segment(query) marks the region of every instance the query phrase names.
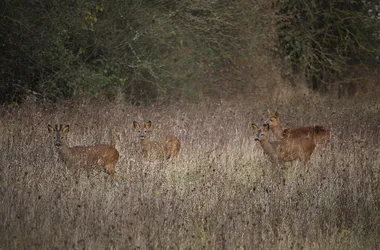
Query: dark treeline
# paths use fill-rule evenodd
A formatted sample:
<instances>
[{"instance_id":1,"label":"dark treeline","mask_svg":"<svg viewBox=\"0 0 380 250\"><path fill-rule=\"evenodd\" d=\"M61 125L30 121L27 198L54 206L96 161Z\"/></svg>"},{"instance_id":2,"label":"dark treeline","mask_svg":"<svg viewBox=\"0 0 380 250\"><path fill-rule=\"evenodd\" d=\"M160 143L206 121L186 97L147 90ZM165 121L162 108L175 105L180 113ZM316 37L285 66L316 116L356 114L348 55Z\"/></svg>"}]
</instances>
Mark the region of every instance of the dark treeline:
<instances>
[{"instance_id":1,"label":"dark treeline","mask_svg":"<svg viewBox=\"0 0 380 250\"><path fill-rule=\"evenodd\" d=\"M0 3L1 74L0 83L0 103L22 102L27 95L42 100L56 100L65 98L98 97L111 99L121 91L130 102L150 99L183 97L197 98L216 86L203 79L208 73L225 74L222 69L228 67L230 75L240 64L255 64L257 49L278 57L290 74L304 74L314 89L324 89L325 84L338 77L342 77L352 65L361 64L371 66L378 64L380 31L378 2L372 1L302 1L280 0L271 2L265 1L195 1L149 0L145 1L123 0L56 1L36 0L5 0ZM276 36L266 36L267 27L275 23ZM275 44L275 49L268 47L268 40Z\"/></svg>"},{"instance_id":2,"label":"dark treeline","mask_svg":"<svg viewBox=\"0 0 380 250\"><path fill-rule=\"evenodd\" d=\"M330 1L326 0L318 1L314 0L310 1L300 0L293 1L287 0L280 0L278 12L278 28L279 42L285 61L290 65L293 72L303 72L309 81L310 86L314 89L325 90L327 86L326 85L335 79L343 77L351 68L359 65L363 65L371 67L375 66L379 61L380 51L379 41L380 37L380 6L378 1L372 1L356 0L352 1L342 0L338 0Z\"/></svg>"}]
</instances>

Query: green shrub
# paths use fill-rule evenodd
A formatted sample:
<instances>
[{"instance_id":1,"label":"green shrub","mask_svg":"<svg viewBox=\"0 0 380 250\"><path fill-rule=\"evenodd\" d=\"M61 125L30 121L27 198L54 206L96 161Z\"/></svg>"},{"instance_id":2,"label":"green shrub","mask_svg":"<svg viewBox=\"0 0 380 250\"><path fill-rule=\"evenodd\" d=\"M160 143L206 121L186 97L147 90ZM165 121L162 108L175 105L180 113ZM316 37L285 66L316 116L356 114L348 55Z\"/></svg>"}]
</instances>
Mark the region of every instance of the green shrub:
<instances>
[{"instance_id":1,"label":"green shrub","mask_svg":"<svg viewBox=\"0 0 380 250\"><path fill-rule=\"evenodd\" d=\"M0 65L4 72L0 81L0 90L6 94L1 96L0 102L21 102L28 94L43 99L80 98L84 96L112 98L114 94L122 90L131 102L147 101L180 97L197 99L213 89L221 90L214 78L222 77L224 67L232 71L242 62L255 61L251 49L260 45L252 43L259 40L254 36L263 31L251 29L261 22L258 11L259 1L253 4L246 1L152 1L114 0L110 1L96 0L42 2L34 1L7 0L2 3L4 11L0 19L3 59Z\"/></svg>"},{"instance_id":2,"label":"green shrub","mask_svg":"<svg viewBox=\"0 0 380 250\"><path fill-rule=\"evenodd\" d=\"M279 44L286 63L291 66L292 72L305 74L314 89L323 89L328 81L338 76L342 76L349 69L351 65L363 64L372 65L378 61L380 24L378 19L379 9L378 2L372 1L349 1L335 0L311 1L298 0L294 1L286 0L278 0L278 18L277 27L278 25Z\"/></svg>"}]
</instances>

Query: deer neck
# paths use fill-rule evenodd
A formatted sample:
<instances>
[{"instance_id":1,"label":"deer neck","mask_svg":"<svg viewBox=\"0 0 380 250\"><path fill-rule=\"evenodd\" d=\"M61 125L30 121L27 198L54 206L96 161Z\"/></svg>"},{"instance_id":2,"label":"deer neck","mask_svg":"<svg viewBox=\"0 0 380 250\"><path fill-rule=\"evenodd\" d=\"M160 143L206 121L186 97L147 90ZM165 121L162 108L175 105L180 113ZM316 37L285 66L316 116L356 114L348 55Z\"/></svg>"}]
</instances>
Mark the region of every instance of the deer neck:
<instances>
[{"instance_id":1,"label":"deer neck","mask_svg":"<svg viewBox=\"0 0 380 250\"><path fill-rule=\"evenodd\" d=\"M65 144L61 145L58 149L57 147L56 149L60 158L65 162L68 160L71 153L70 148Z\"/></svg>"},{"instance_id":2,"label":"deer neck","mask_svg":"<svg viewBox=\"0 0 380 250\"><path fill-rule=\"evenodd\" d=\"M264 152L269 153L274 151L274 148L272 144L267 140L262 140L264 141L260 141L260 143L264 151Z\"/></svg>"},{"instance_id":3,"label":"deer neck","mask_svg":"<svg viewBox=\"0 0 380 250\"><path fill-rule=\"evenodd\" d=\"M150 151L150 140L146 138L142 139L141 140L141 145L143 153L143 154L148 155Z\"/></svg>"},{"instance_id":4,"label":"deer neck","mask_svg":"<svg viewBox=\"0 0 380 250\"><path fill-rule=\"evenodd\" d=\"M278 125L271 127L273 133L277 139L282 139L283 137L282 132L283 134L283 130L281 125L280 124L276 124Z\"/></svg>"},{"instance_id":5,"label":"deer neck","mask_svg":"<svg viewBox=\"0 0 380 250\"><path fill-rule=\"evenodd\" d=\"M260 143L263 149L265 154L266 154L270 157L272 161L277 162L279 159L278 144L273 142L271 142L268 140L262 140L264 141L260 141Z\"/></svg>"}]
</instances>

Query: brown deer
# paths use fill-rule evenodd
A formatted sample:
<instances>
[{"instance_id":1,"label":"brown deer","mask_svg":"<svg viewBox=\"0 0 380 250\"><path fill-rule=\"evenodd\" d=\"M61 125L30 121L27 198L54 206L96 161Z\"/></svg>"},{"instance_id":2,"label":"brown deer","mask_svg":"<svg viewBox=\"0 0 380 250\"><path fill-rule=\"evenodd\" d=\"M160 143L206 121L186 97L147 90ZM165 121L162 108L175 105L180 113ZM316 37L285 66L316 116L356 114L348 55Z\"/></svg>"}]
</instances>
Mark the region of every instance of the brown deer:
<instances>
[{"instance_id":1,"label":"brown deer","mask_svg":"<svg viewBox=\"0 0 380 250\"><path fill-rule=\"evenodd\" d=\"M269 124L264 124L260 130L255 124L251 124L255 135L255 140L260 142L265 154L268 155L272 163L279 164L283 166L285 162L293 161L299 159L304 165L309 160L314 150L316 145L313 139L305 137L295 138L285 138L281 140L273 141L269 141L269 131L270 127Z\"/></svg>"},{"instance_id":2,"label":"brown deer","mask_svg":"<svg viewBox=\"0 0 380 250\"><path fill-rule=\"evenodd\" d=\"M150 140L150 136L152 129L151 121L147 122L144 127L141 127L140 124L135 121L134 120L133 125L140 139L142 153L144 157L150 157L154 155L155 157L167 159L174 158L178 156L181 146L181 144L178 138L174 136L167 136L165 141L159 142L155 142Z\"/></svg>"},{"instance_id":3,"label":"brown deer","mask_svg":"<svg viewBox=\"0 0 380 250\"><path fill-rule=\"evenodd\" d=\"M278 112L275 112L275 114L271 116L268 123L274 135L277 139L296 138L305 137L309 137L314 140L316 144L325 144L329 142L331 134L330 130L326 129L322 126L317 125L313 126L295 128L291 128L283 129L279 120Z\"/></svg>"},{"instance_id":4,"label":"brown deer","mask_svg":"<svg viewBox=\"0 0 380 250\"><path fill-rule=\"evenodd\" d=\"M99 167L107 172L113 180L115 177L115 170L116 164L119 158L119 152L116 150L115 145L105 145L83 146L68 147L65 142L66 140L67 134L69 131L69 124L63 127L61 123L54 126L48 125L48 129L49 133L53 136L54 140L54 144L58 152L60 158L69 166L83 167L88 169L95 167Z\"/></svg>"}]
</instances>

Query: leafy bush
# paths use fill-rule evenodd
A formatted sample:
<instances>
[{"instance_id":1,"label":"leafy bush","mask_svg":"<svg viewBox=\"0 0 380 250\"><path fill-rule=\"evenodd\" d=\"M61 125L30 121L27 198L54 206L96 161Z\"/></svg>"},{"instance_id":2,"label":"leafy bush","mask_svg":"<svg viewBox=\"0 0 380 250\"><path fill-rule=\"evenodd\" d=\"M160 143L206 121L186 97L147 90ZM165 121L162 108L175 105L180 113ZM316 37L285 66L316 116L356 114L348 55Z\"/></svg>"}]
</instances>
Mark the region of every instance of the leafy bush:
<instances>
[{"instance_id":1,"label":"leafy bush","mask_svg":"<svg viewBox=\"0 0 380 250\"><path fill-rule=\"evenodd\" d=\"M285 60L291 67L293 72L301 72L306 75L314 89L323 89L328 81L337 76L340 76L348 70L350 65L362 64L371 65L377 62L380 49L379 44L380 25L379 18L379 12L380 10L378 2L372 1L361 1L357 0L353 1L334 0L310 1L298 0L294 1L286 0L277 0L278 8L278 26L279 44Z\"/></svg>"},{"instance_id":2,"label":"leafy bush","mask_svg":"<svg viewBox=\"0 0 380 250\"><path fill-rule=\"evenodd\" d=\"M65 0L57 2L7 0L2 3L4 11L0 26L1 31L0 37L3 41L2 50L5 60L1 62L3 72L0 84L0 90L6 94L1 97L1 102L21 101L27 95L32 95L42 99L80 98L84 96L97 97L104 95L109 97L122 90L131 101L150 100L160 98L172 98L178 96L187 96L194 99L200 97L204 90L210 87L204 79L205 72L216 72L225 65L232 65L238 60L251 58L249 51L252 36L248 28L255 21L257 9L244 1L125 1L115 0L106 2L101 0L77 1Z\"/></svg>"}]
</instances>

